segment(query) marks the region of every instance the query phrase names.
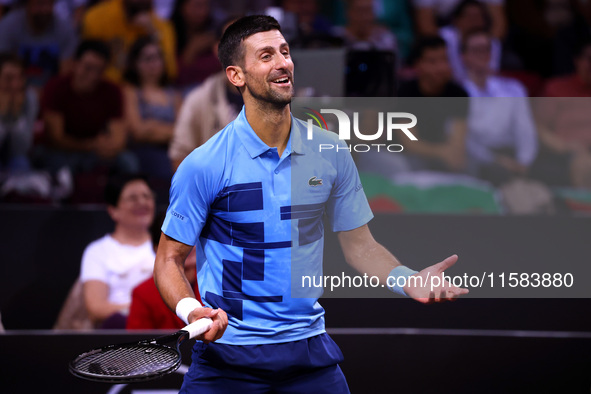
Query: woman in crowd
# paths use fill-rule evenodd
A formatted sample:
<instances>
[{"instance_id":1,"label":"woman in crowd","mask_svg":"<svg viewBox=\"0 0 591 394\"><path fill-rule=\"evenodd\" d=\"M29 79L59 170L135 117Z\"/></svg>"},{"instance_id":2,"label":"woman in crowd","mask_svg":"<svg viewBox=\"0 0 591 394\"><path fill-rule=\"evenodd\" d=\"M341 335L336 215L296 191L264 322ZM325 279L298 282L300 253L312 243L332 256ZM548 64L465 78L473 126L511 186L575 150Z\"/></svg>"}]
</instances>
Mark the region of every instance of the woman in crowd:
<instances>
[{"instance_id":1,"label":"woman in crowd","mask_svg":"<svg viewBox=\"0 0 591 394\"><path fill-rule=\"evenodd\" d=\"M104 328L125 328L125 323L129 308L133 288L152 275L155 256L150 231L150 227L154 219L155 205L153 192L145 179L139 175L111 177L105 189L105 196L108 214L115 223L114 231L89 244L85 250L82 259L80 279L83 284L84 301L89 316L95 325Z\"/></svg>"},{"instance_id":2,"label":"woman in crowd","mask_svg":"<svg viewBox=\"0 0 591 394\"><path fill-rule=\"evenodd\" d=\"M177 0L171 19L174 26L177 39L177 53L179 69L177 84L187 90L201 83L209 76L219 71L222 67L212 49L217 40L217 32L222 18L217 17L211 7L211 0Z\"/></svg>"},{"instance_id":3,"label":"woman in crowd","mask_svg":"<svg viewBox=\"0 0 591 394\"><path fill-rule=\"evenodd\" d=\"M149 37L142 37L134 43L130 50L127 69L124 76L128 84L125 89L125 114L132 139L130 147L139 160L141 172L160 179L169 179L172 173L167 153L168 144L172 136L174 123L181 104L181 97L168 84L162 51L156 41Z\"/></svg>"},{"instance_id":4,"label":"woman in crowd","mask_svg":"<svg viewBox=\"0 0 591 394\"><path fill-rule=\"evenodd\" d=\"M5 54L0 56L0 170L9 173L24 172L30 169L28 154L33 142L33 129L38 112L38 100L34 89L26 87L23 63L17 56Z\"/></svg>"}]
</instances>

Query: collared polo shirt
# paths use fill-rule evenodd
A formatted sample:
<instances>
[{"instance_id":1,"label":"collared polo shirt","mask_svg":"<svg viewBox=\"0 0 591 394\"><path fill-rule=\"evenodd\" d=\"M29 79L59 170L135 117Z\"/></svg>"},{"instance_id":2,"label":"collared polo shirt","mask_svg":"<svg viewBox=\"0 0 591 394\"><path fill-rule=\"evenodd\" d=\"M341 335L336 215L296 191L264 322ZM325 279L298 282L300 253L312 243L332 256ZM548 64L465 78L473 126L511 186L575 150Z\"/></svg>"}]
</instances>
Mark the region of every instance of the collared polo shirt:
<instances>
[{"instance_id":1,"label":"collared polo shirt","mask_svg":"<svg viewBox=\"0 0 591 394\"><path fill-rule=\"evenodd\" d=\"M162 229L165 234L185 244L197 246L197 275L200 294L206 306L226 310L230 323L219 343L242 345L288 342L315 336L324 332L324 310L316 300L322 293L316 290L295 295L291 288L296 274L317 275L322 272L324 233L323 216L327 216L333 231L352 230L365 224L373 217L349 151L335 133L314 128L312 138L308 139L306 124L292 116L290 134L286 148L280 157L276 148L269 147L258 137L248 122L243 108L237 118L187 157L179 167L173 178L170 193L170 203ZM320 144L340 146L340 150L320 151Z\"/></svg>"}]
</instances>

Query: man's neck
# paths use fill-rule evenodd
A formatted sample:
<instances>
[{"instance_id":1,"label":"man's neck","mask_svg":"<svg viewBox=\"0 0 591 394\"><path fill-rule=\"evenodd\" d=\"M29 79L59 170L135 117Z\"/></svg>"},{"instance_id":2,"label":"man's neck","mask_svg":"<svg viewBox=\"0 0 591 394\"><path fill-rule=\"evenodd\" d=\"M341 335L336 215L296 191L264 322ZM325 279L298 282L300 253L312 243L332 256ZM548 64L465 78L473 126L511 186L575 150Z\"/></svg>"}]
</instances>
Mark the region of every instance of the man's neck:
<instances>
[{"instance_id":1,"label":"man's neck","mask_svg":"<svg viewBox=\"0 0 591 394\"><path fill-rule=\"evenodd\" d=\"M281 108L270 105L261 105L249 99L250 103L245 101L245 112L247 120L250 125L261 140L270 147L276 147L280 157L285 149L290 136L291 120L289 104Z\"/></svg>"},{"instance_id":2,"label":"man's neck","mask_svg":"<svg viewBox=\"0 0 591 394\"><path fill-rule=\"evenodd\" d=\"M489 72L481 72L472 70L468 70L467 72L467 76L469 80L473 82L477 87L483 90L486 89L489 75Z\"/></svg>"}]
</instances>

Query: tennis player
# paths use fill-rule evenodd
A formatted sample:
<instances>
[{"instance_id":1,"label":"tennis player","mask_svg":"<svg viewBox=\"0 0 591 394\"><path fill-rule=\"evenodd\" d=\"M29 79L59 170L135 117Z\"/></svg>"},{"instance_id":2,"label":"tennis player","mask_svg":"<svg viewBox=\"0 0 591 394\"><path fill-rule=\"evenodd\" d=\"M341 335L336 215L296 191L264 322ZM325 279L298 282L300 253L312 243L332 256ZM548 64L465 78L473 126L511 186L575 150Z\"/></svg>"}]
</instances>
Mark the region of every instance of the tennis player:
<instances>
[{"instance_id":1,"label":"tennis player","mask_svg":"<svg viewBox=\"0 0 591 394\"><path fill-rule=\"evenodd\" d=\"M350 154L347 150L318 152L318 143L346 146L336 134L317 129L309 141L305 123L291 116L289 105L294 93L294 68L288 45L276 20L268 16L247 16L227 27L219 46L219 57L229 81L241 91L245 105L237 118L184 160L173 177L170 200L155 263L155 281L164 300L187 323L209 316L214 323L193 349L192 364L184 379L181 393L348 393L349 389L338 364L344 359L339 348L325 332L323 309L314 297L292 298L292 271L306 267L317 273L322 264L323 244L323 215L327 216L332 229L336 231L347 262L361 272L377 276L385 283L388 276L399 277L437 275L456 262L455 255L418 273L401 265L397 259L373 239L367 224L373 217ZM393 286L389 289L423 302L448 300L464 294L468 291L445 283L431 293L428 287ZM197 300L183 273L183 262L193 245L197 245L197 277L204 308Z\"/></svg>"}]
</instances>

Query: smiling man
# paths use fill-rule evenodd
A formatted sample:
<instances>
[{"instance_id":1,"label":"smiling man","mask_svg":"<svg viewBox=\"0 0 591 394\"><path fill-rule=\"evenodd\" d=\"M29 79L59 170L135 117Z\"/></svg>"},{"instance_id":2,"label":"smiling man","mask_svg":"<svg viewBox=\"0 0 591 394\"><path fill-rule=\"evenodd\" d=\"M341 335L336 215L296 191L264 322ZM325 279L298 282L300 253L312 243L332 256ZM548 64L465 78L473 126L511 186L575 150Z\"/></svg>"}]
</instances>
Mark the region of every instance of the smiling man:
<instances>
[{"instance_id":1,"label":"smiling man","mask_svg":"<svg viewBox=\"0 0 591 394\"><path fill-rule=\"evenodd\" d=\"M291 116L289 105L294 93L294 67L287 43L276 20L267 16L248 16L228 27L219 45L219 57L229 80L242 94L245 106L236 119L187 157L180 165L173 179L169 205L156 258L155 281L164 300L187 324L207 316L213 320L212 328L200 337L193 350L192 364L185 378L181 393L275 392L280 393L348 393L349 389L338 364L344 358L339 348L325 332L323 310L314 291L304 292L302 297L296 297L294 275L316 273L321 269L324 238L322 216L326 215L333 231L337 232L348 263L363 273L379 277L383 284L394 284L386 278L426 277L440 274L458 259L453 256L418 273L407 268L373 239L366 224L373 218L350 154L335 133L315 129L312 141L306 138L306 123ZM391 286L391 290L423 301L452 299L468 291L444 283L431 291L429 287ZM198 302L183 274L183 262L193 245L197 246L197 276L204 307ZM319 153L319 143L339 144L343 150Z\"/></svg>"}]
</instances>

